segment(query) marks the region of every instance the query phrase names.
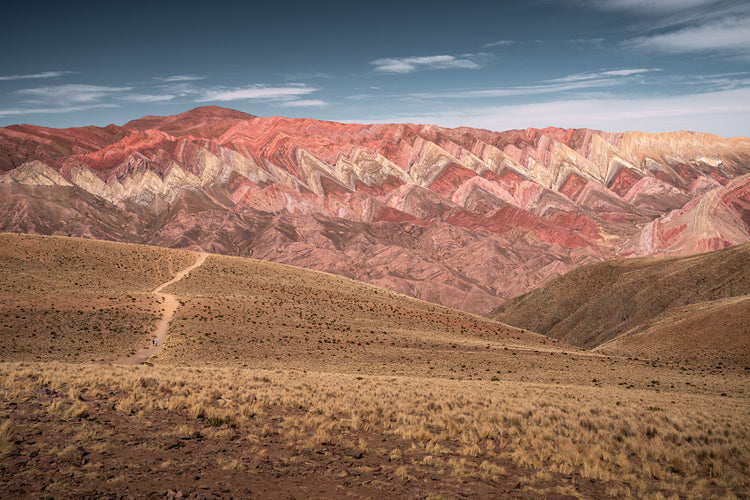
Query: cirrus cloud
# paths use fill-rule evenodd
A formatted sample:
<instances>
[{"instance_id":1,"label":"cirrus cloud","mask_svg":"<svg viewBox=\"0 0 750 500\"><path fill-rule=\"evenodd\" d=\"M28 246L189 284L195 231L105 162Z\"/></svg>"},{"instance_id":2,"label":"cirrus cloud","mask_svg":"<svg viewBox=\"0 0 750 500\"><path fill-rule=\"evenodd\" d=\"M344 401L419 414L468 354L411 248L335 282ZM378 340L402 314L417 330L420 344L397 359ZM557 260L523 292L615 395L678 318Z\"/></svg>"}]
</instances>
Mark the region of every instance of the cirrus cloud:
<instances>
[{"instance_id":1,"label":"cirrus cloud","mask_svg":"<svg viewBox=\"0 0 750 500\"><path fill-rule=\"evenodd\" d=\"M661 71L660 69L650 68L632 68L628 69L610 70L591 73L582 73L570 75L561 78L550 80L550 82L567 82L584 81L615 77L625 77L642 74L655 71Z\"/></svg>"},{"instance_id":2,"label":"cirrus cloud","mask_svg":"<svg viewBox=\"0 0 750 500\"><path fill-rule=\"evenodd\" d=\"M376 71L390 73L404 74L414 72L421 69L479 69L481 66L476 62L471 59L476 56L470 54L462 56L442 55L415 57L393 58L383 58L375 60L370 63Z\"/></svg>"},{"instance_id":3,"label":"cirrus cloud","mask_svg":"<svg viewBox=\"0 0 750 500\"><path fill-rule=\"evenodd\" d=\"M160 95L156 94L130 94L121 97L120 99L124 101L139 103L152 103L168 101L175 99L175 95L167 94Z\"/></svg>"},{"instance_id":4,"label":"cirrus cloud","mask_svg":"<svg viewBox=\"0 0 750 500\"><path fill-rule=\"evenodd\" d=\"M319 89L303 85L274 86L256 85L252 85L244 88L216 89L207 91L197 102L219 101L256 100L276 101L293 100L301 96L308 95L317 91Z\"/></svg>"},{"instance_id":5,"label":"cirrus cloud","mask_svg":"<svg viewBox=\"0 0 750 500\"><path fill-rule=\"evenodd\" d=\"M115 108L120 106L112 104L101 103L101 104L74 106L53 107L39 108L20 108L0 109L0 116L11 116L31 114L60 114L77 112L100 108Z\"/></svg>"},{"instance_id":6,"label":"cirrus cloud","mask_svg":"<svg viewBox=\"0 0 750 500\"><path fill-rule=\"evenodd\" d=\"M483 45L482 44L482 48L503 47L513 45L517 42L510 40L498 40L498 41L487 43Z\"/></svg>"},{"instance_id":7,"label":"cirrus cloud","mask_svg":"<svg viewBox=\"0 0 750 500\"><path fill-rule=\"evenodd\" d=\"M326 106L329 104L323 100L315 99L302 99L300 100L295 100L287 101L280 103L280 106L287 107L321 107Z\"/></svg>"},{"instance_id":8,"label":"cirrus cloud","mask_svg":"<svg viewBox=\"0 0 750 500\"><path fill-rule=\"evenodd\" d=\"M400 114L380 117L368 121L389 123L398 122L429 123L449 127L469 126L497 130L551 126L592 128L614 132L637 130L648 132L663 132L673 130L690 130L730 136L749 136L750 131L746 117L750 111L750 87L722 91L690 94L675 96L629 98L607 97L596 99L565 99L527 104L514 104L497 106L465 107L411 114Z\"/></svg>"},{"instance_id":9,"label":"cirrus cloud","mask_svg":"<svg viewBox=\"0 0 750 500\"><path fill-rule=\"evenodd\" d=\"M595 7L604 10L631 11L638 12L671 12L687 10L701 7L710 6L714 4L720 3L720 0L595 0L588 2Z\"/></svg>"},{"instance_id":10,"label":"cirrus cloud","mask_svg":"<svg viewBox=\"0 0 750 500\"><path fill-rule=\"evenodd\" d=\"M118 87L84 84L65 84L67 85L47 86L16 90L16 94L33 102L48 102L53 101L61 105L71 104L90 103L97 101L110 96L117 95L132 90L132 86L122 87Z\"/></svg>"},{"instance_id":11,"label":"cirrus cloud","mask_svg":"<svg viewBox=\"0 0 750 500\"><path fill-rule=\"evenodd\" d=\"M154 77L154 80L161 82L170 83L178 82L195 81L201 80L205 79L205 76L195 75L173 75L166 77Z\"/></svg>"},{"instance_id":12,"label":"cirrus cloud","mask_svg":"<svg viewBox=\"0 0 750 500\"><path fill-rule=\"evenodd\" d=\"M635 38L625 42L626 46L641 49L653 50L668 53L720 52L748 57L750 57L750 17L742 17L740 18L725 18L668 32Z\"/></svg>"},{"instance_id":13,"label":"cirrus cloud","mask_svg":"<svg viewBox=\"0 0 750 500\"><path fill-rule=\"evenodd\" d=\"M10 81L28 79L38 79L57 78L68 74L72 74L72 71L50 71L46 72L43 72L31 74L27 74L5 75L0 76L0 81Z\"/></svg>"},{"instance_id":14,"label":"cirrus cloud","mask_svg":"<svg viewBox=\"0 0 750 500\"><path fill-rule=\"evenodd\" d=\"M633 68L629 69L607 70L589 73L579 73L541 82L536 84L495 88L475 89L462 89L440 92L441 91L414 93L409 96L420 99L471 98L496 98L539 95L592 89L596 88L613 87L626 84L632 84L636 76L655 71L662 71L656 68Z\"/></svg>"}]
</instances>

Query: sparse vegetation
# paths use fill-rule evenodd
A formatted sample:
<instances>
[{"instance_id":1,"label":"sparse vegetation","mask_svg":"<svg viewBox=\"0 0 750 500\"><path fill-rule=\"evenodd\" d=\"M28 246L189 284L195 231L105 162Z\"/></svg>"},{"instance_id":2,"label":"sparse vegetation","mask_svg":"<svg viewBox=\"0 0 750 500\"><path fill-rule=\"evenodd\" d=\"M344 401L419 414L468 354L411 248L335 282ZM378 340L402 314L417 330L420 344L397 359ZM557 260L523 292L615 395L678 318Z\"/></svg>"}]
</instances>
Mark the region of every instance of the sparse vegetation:
<instances>
[{"instance_id":1,"label":"sparse vegetation","mask_svg":"<svg viewBox=\"0 0 750 500\"><path fill-rule=\"evenodd\" d=\"M271 496L280 490L304 497L412 495L433 498L513 496L541 499L555 493L585 498L741 498L750 494L750 431L746 424L748 409L748 371L732 366L676 364L593 354L490 321L333 276L254 261L210 256L201 267L165 291L181 298L165 349L141 366L115 366L66 355L78 345L80 327L94 324L97 316L76 313L92 308L91 302L65 299L68 289L49 280L33 303L68 307L55 326L58 336L51 354L39 360L27 355L23 345L0 362L0 486L11 496L171 495ZM144 273L123 285L111 271L101 295L123 306L123 315L107 320L116 323L136 315L127 305L138 304L145 332L159 313L159 303L149 302L148 290L194 260L194 254L178 252L171 265L141 262L149 251L135 246L140 256L127 256L129 246L115 246L106 252L130 263L123 274ZM45 252L27 255L25 267L6 257L18 273L5 271L4 297L27 297L22 288L48 269L37 264ZM114 325L102 325L124 354L140 335L115 336ZM6 350L18 333L39 332L41 319L26 331L7 326L0 341ZM1 252L24 255L6 236ZM97 280L88 276L84 293L97 291ZM91 272L102 273L114 263L101 260ZM54 256L56 239L42 239ZM81 240L60 240L73 249Z\"/></svg>"},{"instance_id":2,"label":"sparse vegetation","mask_svg":"<svg viewBox=\"0 0 750 500\"><path fill-rule=\"evenodd\" d=\"M493 318L606 354L713 367L720 363L737 367L750 366L750 243L696 255L626 259L596 263L578 268L538 289L504 303L489 315Z\"/></svg>"},{"instance_id":3,"label":"sparse vegetation","mask_svg":"<svg viewBox=\"0 0 750 500\"><path fill-rule=\"evenodd\" d=\"M401 487L408 481L430 480L432 492L486 491L520 482L528 494L570 491L585 497L701 496L744 495L750 486L745 470L750 460L750 437L745 423L747 404L737 390L731 399L708 394L659 393L649 389L635 390L510 382L462 381L437 378L365 376L285 370L267 371L234 368L126 367L48 363L1 363L2 411L15 421L15 434L57 431L54 449L41 442L22 443L6 460L18 460L35 452L36 467L21 474L29 479L53 459L79 463L84 458L102 465L94 470L110 470L139 446L150 452L137 460L141 467L160 467L182 477L205 468L205 458L216 452L222 470L313 471L330 481L349 476L349 487L361 486L362 478ZM73 490L84 484L84 477L58 478ZM85 434L73 421L85 419ZM664 409L657 411L643 405L643 400ZM0 434L5 437L12 425L3 424ZM118 421L116 437L108 422ZM333 464L325 457L339 457Z\"/></svg>"},{"instance_id":4,"label":"sparse vegetation","mask_svg":"<svg viewBox=\"0 0 750 500\"><path fill-rule=\"evenodd\" d=\"M0 360L43 361L53 360L86 362L103 360L127 353L132 345L146 345L161 308L149 291L195 259L192 253L135 245L128 245L88 240L35 236L0 234Z\"/></svg>"}]
</instances>

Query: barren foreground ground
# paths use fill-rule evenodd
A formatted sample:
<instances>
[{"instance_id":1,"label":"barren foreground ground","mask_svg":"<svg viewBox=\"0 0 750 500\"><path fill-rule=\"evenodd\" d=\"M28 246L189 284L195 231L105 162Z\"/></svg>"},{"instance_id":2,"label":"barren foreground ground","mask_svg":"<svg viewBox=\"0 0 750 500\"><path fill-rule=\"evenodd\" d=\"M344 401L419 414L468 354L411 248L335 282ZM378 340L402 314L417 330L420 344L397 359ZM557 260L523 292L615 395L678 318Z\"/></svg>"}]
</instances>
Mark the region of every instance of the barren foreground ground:
<instances>
[{"instance_id":1,"label":"barren foreground ground","mask_svg":"<svg viewBox=\"0 0 750 500\"><path fill-rule=\"evenodd\" d=\"M254 261L211 256L186 277L162 291L180 299L164 349L141 365L123 366L107 362L149 345L152 329L162 312L160 301L149 292L197 260L194 253L67 239L0 235L0 274L3 282L0 319L0 486L8 496L40 498L136 495L289 498L327 497L478 498L546 498L557 493L583 498L744 498L750 494L750 447L748 371L734 366L660 363L652 360L591 354L528 332L337 277Z\"/></svg>"}]
</instances>

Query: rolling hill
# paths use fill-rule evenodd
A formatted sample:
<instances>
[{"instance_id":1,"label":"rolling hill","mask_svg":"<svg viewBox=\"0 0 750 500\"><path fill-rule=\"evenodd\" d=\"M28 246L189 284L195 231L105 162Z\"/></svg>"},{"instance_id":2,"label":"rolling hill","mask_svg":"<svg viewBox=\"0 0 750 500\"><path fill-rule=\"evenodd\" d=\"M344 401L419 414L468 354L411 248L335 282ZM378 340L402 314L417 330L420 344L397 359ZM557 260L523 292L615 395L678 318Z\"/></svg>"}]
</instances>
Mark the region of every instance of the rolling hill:
<instances>
[{"instance_id":1,"label":"rolling hill","mask_svg":"<svg viewBox=\"0 0 750 500\"><path fill-rule=\"evenodd\" d=\"M507 326L488 319L433 304L339 276L274 263L211 254L200 267L163 291L175 294L182 302L171 325L173 332L163 353L151 358L154 363L165 359L177 364L197 364L289 367L297 364L309 369L377 373L383 365L388 373L401 362L410 369L444 373L439 361L451 356L478 357L477 366L465 367L462 376L477 375L488 350L543 349L552 341L542 336ZM150 291L196 259L192 252L140 245L32 235L0 234L1 359L24 361L40 360L103 361L115 359L147 345L164 303Z\"/></svg>"},{"instance_id":2,"label":"rolling hill","mask_svg":"<svg viewBox=\"0 0 750 500\"><path fill-rule=\"evenodd\" d=\"M750 368L750 245L745 244L723 250L687 256L615 260L580 267L538 289L504 303L490 314L492 318L599 352L667 361L742 366Z\"/></svg>"},{"instance_id":3,"label":"rolling hill","mask_svg":"<svg viewBox=\"0 0 750 500\"><path fill-rule=\"evenodd\" d=\"M747 422L747 371L732 365L671 364L585 351L528 331L331 274L245 258L77 238L0 233L0 487L11 497L105 497L120 496L284 498L290 497L406 497L486 498L496 496L542 499L563 495L581 498L746 496L750 488L746 471L750 450ZM145 359L139 354L151 348L156 325L168 318L165 341ZM727 273L726 296L711 303L731 307L737 280ZM742 259L743 246L721 252ZM718 259L714 271L736 260Z\"/></svg>"},{"instance_id":4,"label":"rolling hill","mask_svg":"<svg viewBox=\"0 0 750 500\"><path fill-rule=\"evenodd\" d=\"M485 313L506 300L530 290L580 265L625 256L686 254L750 242L750 140L684 132L654 134L549 128L494 132L486 130L405 124L350 124L278 117L263 118L211 105L169 117L149 116L118 126L57 129L23 125L0 128L0 231L64 235L205 251L285 263L353 278L419 298L474 313Z\"/></svg>"}]
</instances>

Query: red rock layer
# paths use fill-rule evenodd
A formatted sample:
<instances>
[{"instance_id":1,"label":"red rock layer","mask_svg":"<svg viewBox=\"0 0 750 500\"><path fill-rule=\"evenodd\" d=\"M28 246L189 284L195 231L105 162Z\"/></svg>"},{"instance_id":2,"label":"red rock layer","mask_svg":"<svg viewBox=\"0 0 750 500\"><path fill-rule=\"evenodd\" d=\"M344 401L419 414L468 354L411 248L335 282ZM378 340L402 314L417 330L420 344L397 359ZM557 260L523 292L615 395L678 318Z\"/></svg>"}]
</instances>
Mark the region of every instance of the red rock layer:
<instances>
[{"instance_id":1,"label":"red rock layer","mask_svg":"<svg viewBox=\"0 0 750 500\"><path fill-rule=\"evenodd\" d=\"M500 132L467 128L447 129L429 125L395 124L350 124L278 117L263 118L212 106L168 117L149 116L124 125L57 130L30 126L0 128L0 230L84 236L206 250L262 258L342 274L464 310L480 313L582 264L623 255L681 253L750 241L750 207L747 178L750 171L750 140L681 132L664 134L611 133L582 129L531 129Z\"/></svg>"}]
</instances>

